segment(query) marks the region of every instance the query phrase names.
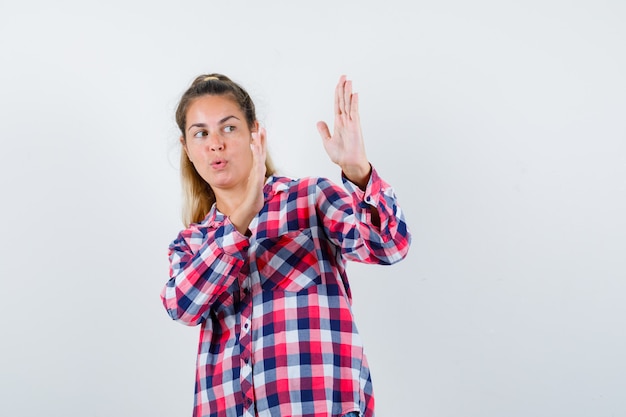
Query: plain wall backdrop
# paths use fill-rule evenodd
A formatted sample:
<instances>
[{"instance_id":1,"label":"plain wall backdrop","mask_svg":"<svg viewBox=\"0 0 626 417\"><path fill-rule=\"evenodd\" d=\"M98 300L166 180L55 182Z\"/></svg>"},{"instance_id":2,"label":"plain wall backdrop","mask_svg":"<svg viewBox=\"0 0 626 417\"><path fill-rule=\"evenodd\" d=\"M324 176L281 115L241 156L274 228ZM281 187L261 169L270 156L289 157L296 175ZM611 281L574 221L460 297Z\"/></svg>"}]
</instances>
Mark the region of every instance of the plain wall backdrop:
<instances>
[{"instance_id":1,"label":"plain wall backdrop","mask_svg":"<svg viewBox=\"0 0 626 417\"><path fill-rule=\"evenodd\" d=\"M320 119L332 123L334 87L340 74L347 74L360 94L362 125L370 160L395 189L414 236L408 259L392 267L349 265L355 312L372 368L378 416L479 417L607 417L626 415L626 24L626 3L621 0L332 1L298 2L284 1L3 1L0 5L0 209L1 251L0 416L184 416L191 415L198 330L170 321L158 296L168 277L167 246L181 228L177 131L173 115L178 98L198 73L223 72L248 89L257 105L260 120L268 132L269 150L282 174L296 177L314 175L340 180L338 169L329 162L314 124Z\"/></svg>"}]
</instances>

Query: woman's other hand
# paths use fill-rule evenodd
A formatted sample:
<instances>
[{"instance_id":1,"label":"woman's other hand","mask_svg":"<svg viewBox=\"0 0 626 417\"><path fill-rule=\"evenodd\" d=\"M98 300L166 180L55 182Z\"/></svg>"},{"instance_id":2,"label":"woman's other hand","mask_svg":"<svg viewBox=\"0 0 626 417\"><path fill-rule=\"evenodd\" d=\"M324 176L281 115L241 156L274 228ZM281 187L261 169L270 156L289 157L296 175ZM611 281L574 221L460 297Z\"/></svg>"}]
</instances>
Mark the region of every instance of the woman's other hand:
<instances>
[{"instance_id":1,"label":"woman's other hand","mask_svg":"<svg viewBox=\"0 0 626 417\"><path fill-rule=\"evenodd\" d=\"M363 190L367 185L371 171L371 167L366 155L360 122L358 104L358 94L352 92L352 82L342 75L335 89L334 122L333 134L331 135L327 124L323 120L317 123L318 130L322 138L325 149L332 162L340 166L344 175Z\"/></svg>"}]
</instances>

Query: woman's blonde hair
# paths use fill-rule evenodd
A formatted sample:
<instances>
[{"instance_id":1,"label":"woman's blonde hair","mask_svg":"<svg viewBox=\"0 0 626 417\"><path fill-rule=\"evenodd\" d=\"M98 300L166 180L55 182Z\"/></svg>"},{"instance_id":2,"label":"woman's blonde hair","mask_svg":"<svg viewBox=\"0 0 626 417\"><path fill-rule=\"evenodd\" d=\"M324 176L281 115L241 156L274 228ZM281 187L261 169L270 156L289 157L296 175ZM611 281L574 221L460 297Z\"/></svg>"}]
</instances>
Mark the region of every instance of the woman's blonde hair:
<instances>
[{"instance_id":1,"label":"woman's blonde hair","mask_svg":"<svg viewBox=\"0 0 626 417\"><path fill-rule=\"evenodd\" d=\"M213 73L198 76L182 96L179 102L176 112L176 122L181 132L183 143L186 139L185 132L187 110L194 100L205 95L216 95L229 96L237 103L244 114L248 127L252 129L257 119L254 104L250 96L241 86L222 74ZM199 174L183 149L181 149L180 169L183 192L183 222L187 228L192 223L201 222L206 216L215 202L215 196L211 187ZM274 174L275 170L268 154L266 160L266 178Z\"/></svg>"}]
</instances>

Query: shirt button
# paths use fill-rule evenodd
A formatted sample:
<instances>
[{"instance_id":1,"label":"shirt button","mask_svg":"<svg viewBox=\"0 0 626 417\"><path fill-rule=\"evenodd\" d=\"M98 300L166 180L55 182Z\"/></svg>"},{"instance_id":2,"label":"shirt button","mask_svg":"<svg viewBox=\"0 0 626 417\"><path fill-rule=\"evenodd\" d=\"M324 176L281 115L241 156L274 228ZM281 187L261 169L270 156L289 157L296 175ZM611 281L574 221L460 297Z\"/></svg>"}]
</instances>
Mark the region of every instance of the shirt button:
<instances>
[{"instance_id":1,"label":"shirt button","mask_svg":"<svg viewBox=\"0 0 626 417\"><path fill-rule=\"evenodd\" d=\"M245 329L247 330L249 327L249 323L245 323L244 326Z\"/></svg>"}]
</instances>

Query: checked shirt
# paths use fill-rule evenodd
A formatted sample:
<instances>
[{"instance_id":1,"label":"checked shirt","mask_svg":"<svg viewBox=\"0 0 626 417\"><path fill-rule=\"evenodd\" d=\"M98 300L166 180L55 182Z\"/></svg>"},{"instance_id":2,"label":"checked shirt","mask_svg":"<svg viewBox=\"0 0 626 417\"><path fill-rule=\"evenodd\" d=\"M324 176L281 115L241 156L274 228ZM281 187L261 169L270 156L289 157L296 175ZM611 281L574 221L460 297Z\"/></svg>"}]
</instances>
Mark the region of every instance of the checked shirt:
<instances>
[{"instance_id":1,"label":"checked shirt","mask_svg":"<svg viewBox=\"0 0 626 417\"><path fill-rule=\"evenodd\" d=\"M374 416L374 399L369 369L351 309L351 293L345 269L346 260L390 265L404 258L410 246L410 234L392 188L373 170L365 192L343 177L344 189L323 178L292 179L274 176L268 178L264 187L265 205L249 226L250 234L244 235L238 232L228 218L213 207L204 220L183 230L169 247L170 277L161 294L164 305L171 318L184 324L201 326L197 361L194 412L195 417L282 416L331 417L358 410L365 417ZM380 228L372 225L369 206L377 207L380 219Z\"/></svg>"}]
</instances>

